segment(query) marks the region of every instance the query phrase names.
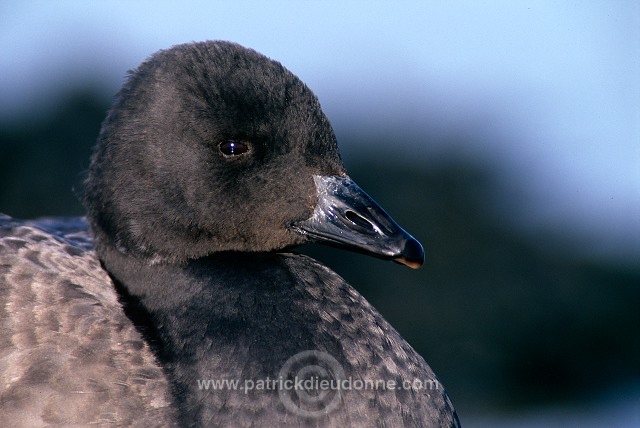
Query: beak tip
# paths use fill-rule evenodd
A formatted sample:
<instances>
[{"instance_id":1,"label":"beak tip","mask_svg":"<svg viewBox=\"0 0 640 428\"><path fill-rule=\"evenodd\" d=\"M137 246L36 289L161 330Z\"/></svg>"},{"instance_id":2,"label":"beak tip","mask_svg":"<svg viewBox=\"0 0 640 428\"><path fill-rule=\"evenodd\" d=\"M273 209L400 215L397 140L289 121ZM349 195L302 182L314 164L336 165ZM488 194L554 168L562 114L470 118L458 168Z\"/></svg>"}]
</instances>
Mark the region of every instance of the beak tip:
<instances>
[{"instance_id":1,"label":"beak tip","mask_svg":"<svg viewBox=\"0 0 640 428\"><path fill-rule=\"evenodd\" d=\"M413 269L417 269L421 267L424 263L424 251L422 245L418 241L412 238L406 242L403 250L399 257L395 258L394 261L405 265Z\"/></svg>"}]
</instances>

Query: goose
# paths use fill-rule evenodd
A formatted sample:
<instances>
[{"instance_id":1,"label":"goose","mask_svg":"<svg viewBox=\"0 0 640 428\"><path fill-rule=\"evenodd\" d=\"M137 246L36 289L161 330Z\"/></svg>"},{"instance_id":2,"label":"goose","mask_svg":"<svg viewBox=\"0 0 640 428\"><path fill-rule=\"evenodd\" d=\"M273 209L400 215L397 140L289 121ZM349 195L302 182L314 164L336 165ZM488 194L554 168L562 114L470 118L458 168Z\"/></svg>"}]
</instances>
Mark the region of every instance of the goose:
<instances>
[{"instance_id":1,"label":"goose","mask_svg":"<svg viewBox=\"0 0 640 428\"><path fill-rule=\"evenodd\" d=\"M106 425L139 426L341 427L354 426L460 426L447 393L427 363L361 295L328 267L293 250L306 242L318 242L419 268L425 259L422 245L404 230L346 174L331 125L311 90L278 62L232 42L208 41L178 45L153 54L128 76L102 126L86 178L82 196L87 218L45 218L27 221L0 215L0 426Z\"/></svg>"}]
</instances>

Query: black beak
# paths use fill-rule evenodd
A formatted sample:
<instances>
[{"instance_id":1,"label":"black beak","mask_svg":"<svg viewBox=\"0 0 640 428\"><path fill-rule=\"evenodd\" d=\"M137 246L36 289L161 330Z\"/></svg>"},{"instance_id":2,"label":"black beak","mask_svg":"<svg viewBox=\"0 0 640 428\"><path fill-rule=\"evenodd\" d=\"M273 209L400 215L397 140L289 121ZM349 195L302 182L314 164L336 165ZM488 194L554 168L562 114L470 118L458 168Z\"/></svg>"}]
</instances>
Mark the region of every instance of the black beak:
<instances>
[{"instance_id":1,"label":"black beak","mask_svg":"<svg viewBox=\"0 0 640 428\"><path fill-rule=\"evenodd\" d=\"M347 176L314 176L318 199L313 215L309 219L294 224L293 229L315 241L344 248L400 263L415 269L421 267L424 262L424 252L420 243L405 231L368 195Z\"/></svg>"}]
</instances>

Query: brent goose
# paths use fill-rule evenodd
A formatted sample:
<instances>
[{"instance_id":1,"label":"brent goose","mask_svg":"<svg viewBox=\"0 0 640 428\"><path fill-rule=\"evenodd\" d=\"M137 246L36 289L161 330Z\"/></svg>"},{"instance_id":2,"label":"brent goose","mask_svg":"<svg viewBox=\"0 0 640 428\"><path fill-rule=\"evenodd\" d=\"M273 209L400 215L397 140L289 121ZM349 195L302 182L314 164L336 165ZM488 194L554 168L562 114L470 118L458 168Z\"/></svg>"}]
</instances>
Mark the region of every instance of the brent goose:
<instances>
[{"instance_id":1,"label":"brent goose","mask_svg":"<svg viewBox=\"0 0 640 428\"><path fill-rule=\"evenodd\" d=\"M21 221L0 215L0 426L87 425L91 424L149 426L459 426L457 416L447 395L427 364L363 297L334 272L313 259L290 250L308 241L323 242L418 268L423 262L423 248L346 175L332 129L311 90L280 64L252 50L228 42L212 41L180 45L154 54L129 75L102 127L83 191L87 217Z\"/></svg>"}]
</instances>

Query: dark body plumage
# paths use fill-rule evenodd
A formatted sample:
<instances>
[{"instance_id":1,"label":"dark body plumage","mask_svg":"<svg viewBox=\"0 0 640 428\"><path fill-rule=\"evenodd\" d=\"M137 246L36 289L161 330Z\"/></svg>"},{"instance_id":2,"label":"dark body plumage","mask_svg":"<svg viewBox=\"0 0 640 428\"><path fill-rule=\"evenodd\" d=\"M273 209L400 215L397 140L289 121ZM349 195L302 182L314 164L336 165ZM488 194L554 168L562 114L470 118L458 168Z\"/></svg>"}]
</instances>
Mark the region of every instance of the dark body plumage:
<instances>
[{"instance_id":1,"label":"dark body plumage","mask_svg":"<svg viewBox=\"0 0 640 428\"><path fill-rule=\"evenodd\" d=\"M88 175L85 196L92 241L81 218L27 223L0 217L0 305L1 425L87 424L94 422L148 425L224 426L455 426L458 422L448 397L427 364L351 286L329 269L309 257L292 253L286 249L313 239L396 260L414 267L423 259L421 246L398 226L345 175L331 127L310 90L282 66L253 51L225 42L207 42L179 46L152 56L127 80L103 126ZM309 350L321 352L339 364L340 377L365 381L422 381L429 389L352 389L340 391L334 406L312 414L297 410L276 390L203 389L201 381L219 379L259 380L278 377L290 358ZM244 150L230 153L229 141ZM317 409L297 400L300 409Z\"/></svg>"}]
</instances>

